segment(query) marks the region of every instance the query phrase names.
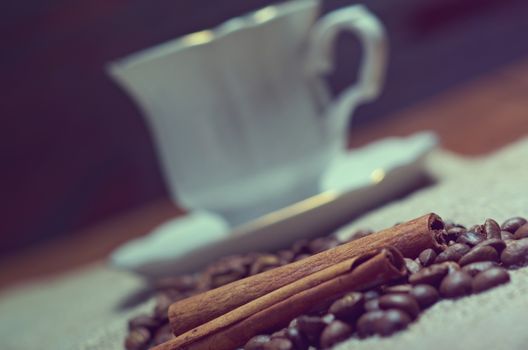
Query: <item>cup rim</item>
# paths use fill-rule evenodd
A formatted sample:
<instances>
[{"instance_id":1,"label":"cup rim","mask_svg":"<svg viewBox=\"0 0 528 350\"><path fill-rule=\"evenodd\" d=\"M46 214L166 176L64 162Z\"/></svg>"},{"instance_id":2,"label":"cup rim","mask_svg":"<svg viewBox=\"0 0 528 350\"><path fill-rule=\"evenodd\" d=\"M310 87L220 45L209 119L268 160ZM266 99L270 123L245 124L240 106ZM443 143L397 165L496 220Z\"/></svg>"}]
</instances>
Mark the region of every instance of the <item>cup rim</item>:
<instances>
[{"instance_id":1,"label":"cup rim","mask_svg":"<svg viewBox=\"0 0 528 350\"><path fill-rule=\"evenodd\" d=\"M202 46L207 45L221 38L244 29L258 27L281 18L295 12L311 9L320 5L320 0L293 0L282 3L270 5L227 20L214 27L187 34L133 53L109 62L106 66L108 72L113 75L119 70L129 68L142 63L158 59L178 52L193 46Z\"/></svg>"}]
</instances>

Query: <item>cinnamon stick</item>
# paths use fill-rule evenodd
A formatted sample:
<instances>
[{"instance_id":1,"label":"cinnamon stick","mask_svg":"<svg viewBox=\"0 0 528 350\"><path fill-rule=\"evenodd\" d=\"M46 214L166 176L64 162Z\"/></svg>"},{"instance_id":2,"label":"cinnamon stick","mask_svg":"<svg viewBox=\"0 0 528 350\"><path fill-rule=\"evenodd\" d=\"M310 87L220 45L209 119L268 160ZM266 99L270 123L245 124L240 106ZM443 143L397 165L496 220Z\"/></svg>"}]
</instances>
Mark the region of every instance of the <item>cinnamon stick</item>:
<instances>
[{"instance_id":1,"label":"cinnamon stick","mask_svg":"<svg viewBox=\"0 0 528 350\"><path fill-rule=\"evenodd\" d=\"M230 350L243 345L254 336L278 327L286 326L290 320L299 315L308 311L322 301L332 299L352 290L364 290L402 276L406 273L403 257L395 248L389 248L380 250L377 254L369 254L349 259L305 277L254 300L219 317L189 331L155 348L155 350L174 350L178 349L199 350Z\"/></svg>"},{"instance_id":2,"label":"cinnamon stick","mask_svg":"<svg viewBox=\"0 0 528 350\"><path fill-rule=\"evenodd\" d=\"M440 217L432 213L386 229L290 264L258 274L182 300L171 305L168 313L173 332L176 336L218 317L236 308L304 277L348 259L375 252L384 247L393 247L397 249L406 257L415 258L423 250L427 248L440 248L441 243L437 241L439 231L443 229L443 223Z\"/></svg>"}]
</instances>

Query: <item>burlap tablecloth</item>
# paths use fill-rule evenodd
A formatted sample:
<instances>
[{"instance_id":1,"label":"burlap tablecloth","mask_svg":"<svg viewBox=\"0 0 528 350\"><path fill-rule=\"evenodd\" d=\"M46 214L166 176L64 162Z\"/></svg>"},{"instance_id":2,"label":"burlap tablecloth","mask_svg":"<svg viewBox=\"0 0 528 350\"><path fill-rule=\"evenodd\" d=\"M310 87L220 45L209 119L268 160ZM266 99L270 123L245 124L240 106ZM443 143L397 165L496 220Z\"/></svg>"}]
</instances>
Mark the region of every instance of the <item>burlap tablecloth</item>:
<instances>
[{"instance_id":1,"label":"burlap tablecloth","mask_svg":"<svg viewBox=\"0 0 528 350\"><path fill-rule=\"evenodd\" d=\"M121 348L126 329L126 321L129 316L152 308L152 301L131 310L121 311L115 306L142 284L136 277L97 264L45 281L38 281L3 292L0 296L0 350L61 349L105 350ZM443 217L470 224L483 222L489 216L501 221L513 215L528 215L528 138L488 157L473 159L464 159L442 151L433 152L427 160L427 167L439 180L438 184L415 193L397 202L391 203L360 218L351 225L350 229L365 227L380 229L398 222L413 218L427 212L435 212ZM528 349L528 268L512 272L512 283L488 292L455 301L442 301L423 314L409 329L390 338L382 339L376 337L361 341L351 340L337 347L339 349L377 349L381 350L438 349L460 350L473 349Z\"/></svg>"}]
</instances>

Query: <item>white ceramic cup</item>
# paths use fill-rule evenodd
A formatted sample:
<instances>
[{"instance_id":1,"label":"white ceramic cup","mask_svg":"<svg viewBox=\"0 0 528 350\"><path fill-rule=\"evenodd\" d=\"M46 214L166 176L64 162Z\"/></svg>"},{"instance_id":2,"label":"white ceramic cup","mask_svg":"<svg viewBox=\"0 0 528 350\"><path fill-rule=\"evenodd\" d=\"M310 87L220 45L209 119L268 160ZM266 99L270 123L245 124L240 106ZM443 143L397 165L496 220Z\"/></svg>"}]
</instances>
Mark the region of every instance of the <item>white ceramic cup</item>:
<instances>
[{"instance_id":1,"label":"white ceramic cup","mask_svg":"<svg viewBox=\"0 0 528 350\"><path fill-rule=\"evenodd\" d=\"M354 5L333 11L318 20L319 2L315 0L301 0L271 6L224 23L215 29L198 32L134 54L109 65L109 73L133 98L142 110L154 136L166 181L174 199L190 209L204 209L219 213L233 226L317 193L320 176L334 156L344 149L348 119L357 105L378 97L386 65L386 39L381 23L363 5ZM351 31L359 37L364 50L358 81L332 101L322 76L333 68L333 48L336 36L342 30Z\"/></svg>"}]
</instances>

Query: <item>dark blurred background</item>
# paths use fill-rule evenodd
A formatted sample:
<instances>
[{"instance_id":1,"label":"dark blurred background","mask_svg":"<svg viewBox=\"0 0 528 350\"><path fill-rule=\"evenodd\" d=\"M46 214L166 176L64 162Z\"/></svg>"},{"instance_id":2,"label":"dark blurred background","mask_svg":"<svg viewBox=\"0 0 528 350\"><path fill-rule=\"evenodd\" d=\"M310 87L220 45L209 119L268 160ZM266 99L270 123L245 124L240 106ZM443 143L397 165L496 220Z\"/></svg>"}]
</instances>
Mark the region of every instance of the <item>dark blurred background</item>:
<instances>
[{"instance_id":1,"label":"dark blurred background","mask_svg":"<svg viewBox=\"0 0 528 350\"><path fill-rule=\"evenodd\" d=\"M178 36L217 25L227 19L272 3L261 0L203 0L185 1L163 0L30 0L3 2L0 15L1 50L0 59L0 106L3 167L0 176L2 202L0 228L0 255L62 235L69 234L167 195L150 137L140 114L129 98L106 76L103 67L109 61ZM387 26L391 49L390 64L384 94L376 103L361 107L354 116L354 126L383 122L386 116L472 78L523 57L528 53L528 0L372 0L365 3ZM353 38L344 34L339 40L337 60L339 69L329 77L333 91L337 92L354 81L359 49ZM349 1L324 1L324 12L353 3Z\"/></svg>"}]
</instances>

